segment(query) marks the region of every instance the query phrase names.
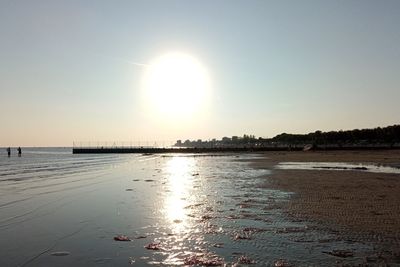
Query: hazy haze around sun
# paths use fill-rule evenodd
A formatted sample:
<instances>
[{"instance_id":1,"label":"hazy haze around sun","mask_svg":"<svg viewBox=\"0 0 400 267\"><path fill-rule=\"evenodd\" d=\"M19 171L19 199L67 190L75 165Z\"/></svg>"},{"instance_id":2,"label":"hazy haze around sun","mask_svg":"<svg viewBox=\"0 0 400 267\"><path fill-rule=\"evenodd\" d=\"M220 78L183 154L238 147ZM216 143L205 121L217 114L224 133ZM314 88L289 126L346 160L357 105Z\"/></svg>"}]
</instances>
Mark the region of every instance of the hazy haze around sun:
<instances>
[{"instance_id":1,"label":"hazy haze around sun","mask_svg":"<svg viewBox=\"0 0 400 267\"><path fill-rule=\"evenodd\" d=\"M154 114L162 119L183 120L201 115L205 110L210 91L210 80L206 68L202 65L198 59L188 54L177 52L170 52L159 57L152 61L146 70L144 75L143 84L146 105L151 113Z\"/></svg>"}]
</instances>

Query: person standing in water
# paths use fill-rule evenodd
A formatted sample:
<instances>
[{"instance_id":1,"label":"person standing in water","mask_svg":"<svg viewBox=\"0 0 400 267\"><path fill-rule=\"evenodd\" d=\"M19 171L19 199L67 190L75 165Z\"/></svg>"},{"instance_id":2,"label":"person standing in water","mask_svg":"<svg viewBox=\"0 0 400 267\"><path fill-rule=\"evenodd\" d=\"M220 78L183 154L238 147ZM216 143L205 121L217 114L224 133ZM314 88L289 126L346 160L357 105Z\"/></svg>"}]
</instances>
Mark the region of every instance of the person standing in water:
<instances>
[{"instance_id":1,"label":"person standing in water","mask_svg":"<svg viewBox=\"0 0 400 267\"><path fill-rule=\"evenodd\" d=\"M10 158L11 152L11 150L9 146L7 149L8 158L9 156Z\"/></svg>"},{"instance_id":2,"label":"person standing in water","mask_svg":"<svg viewBox=\"0 0 400 267\"><path fill-rule=\"evenodd\" d=\"M22 152L21 147L18 147L17 152L18 150L18 156L21 157Z\"/></svg>"}]
</instances>

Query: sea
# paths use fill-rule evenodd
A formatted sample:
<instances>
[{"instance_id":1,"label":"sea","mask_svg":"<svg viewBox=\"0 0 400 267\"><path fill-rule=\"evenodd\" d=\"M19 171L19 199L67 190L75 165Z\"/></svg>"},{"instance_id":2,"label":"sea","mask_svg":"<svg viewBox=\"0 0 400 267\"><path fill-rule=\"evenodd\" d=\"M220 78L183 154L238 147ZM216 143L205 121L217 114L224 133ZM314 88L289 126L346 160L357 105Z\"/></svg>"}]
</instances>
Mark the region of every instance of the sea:
<instances>
[{"instance_id":1,"label":"sea","mask_svg":"<svg viewBox=\"0 0 400 267\"><path fill-rule=\"evenodd\" d=\"M0 155L0 266L180 266L185 265L208 266L334 266L341 263L350 264L361 264L364 257L373 249L371 244L349 242L338 237L336 233L314 227L312 223L294 219L287 215L282 207L293 197L293 193L268 188L268 178L273 169L252 167L251 161L264 156L258 154L72 154L72 148L23 148L21 158L14 152L9 158L3 148ZM339 248L355 251L354 257L343 259L325 253Z\"/></svg>"}]
</instances>

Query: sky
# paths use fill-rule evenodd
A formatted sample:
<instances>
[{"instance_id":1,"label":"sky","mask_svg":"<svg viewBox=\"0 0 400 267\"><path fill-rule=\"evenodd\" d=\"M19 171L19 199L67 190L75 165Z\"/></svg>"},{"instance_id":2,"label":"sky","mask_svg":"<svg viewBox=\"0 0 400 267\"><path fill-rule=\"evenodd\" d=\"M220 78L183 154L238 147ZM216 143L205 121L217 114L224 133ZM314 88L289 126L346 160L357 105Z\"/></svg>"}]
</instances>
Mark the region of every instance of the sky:
<instances>
[{"instance_id":1,"label":"sky","mask_svg":"<svg viewBox=\"0 0 400 267\"><path fill-rule=\"evenodd\" d=\"M0 0L0 146L71 146L74 141L96 141L170 142L179 139L208 139L235 135L252 134L263 137L272 137L280 133L303 133L332 130L380 127L400 123L400 0L373 1L293 1L222 1L60 1L56 0L18 1ZM172 100L165 101L180 114L193 114L184 118L153 111L157 108L147 94L145 78L161 56L174 52L187 55L200 65L207 75L207 93L194 114L179 110L180 105ZM195 91L189 91L188 96L180 101L191 103L190 95Z\"/></svg>"}]
</instances>

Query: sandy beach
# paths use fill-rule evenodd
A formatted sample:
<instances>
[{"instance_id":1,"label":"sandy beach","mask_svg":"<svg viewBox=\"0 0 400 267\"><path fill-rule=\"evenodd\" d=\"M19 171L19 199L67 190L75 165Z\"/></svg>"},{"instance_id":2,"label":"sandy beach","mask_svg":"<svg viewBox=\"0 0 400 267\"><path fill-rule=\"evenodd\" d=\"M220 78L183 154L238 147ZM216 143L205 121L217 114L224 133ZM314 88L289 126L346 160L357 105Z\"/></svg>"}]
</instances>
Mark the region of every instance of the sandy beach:
<instances>
[{"instance_id":1,"label":"sandy beach","mask_svg":"<svg viewBox=\"0 0 400 267\"><path fill-rule=\"evenodd\" d=\"M397 166L400 162L400 150L395 150L385 151L348 151L312 152L272 152L264 154L264 159L254 161L255 166L263 168L273 168L272 174L266 180L264 187L272 188L294 193L284 207L287 214L294 219L315 222L322 228L327 228L333 231L337 231L346 238L358 241L370 241L390 244L389 248L392 254L399 256L400 242L400 174L396 173L374 173L361 170L302 170L276 169L277 164L284 162L329 162L334 163L338 162L357 163L391 166Z\"/></svg>"}]
</instances>

